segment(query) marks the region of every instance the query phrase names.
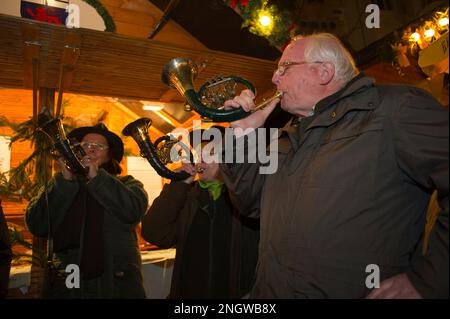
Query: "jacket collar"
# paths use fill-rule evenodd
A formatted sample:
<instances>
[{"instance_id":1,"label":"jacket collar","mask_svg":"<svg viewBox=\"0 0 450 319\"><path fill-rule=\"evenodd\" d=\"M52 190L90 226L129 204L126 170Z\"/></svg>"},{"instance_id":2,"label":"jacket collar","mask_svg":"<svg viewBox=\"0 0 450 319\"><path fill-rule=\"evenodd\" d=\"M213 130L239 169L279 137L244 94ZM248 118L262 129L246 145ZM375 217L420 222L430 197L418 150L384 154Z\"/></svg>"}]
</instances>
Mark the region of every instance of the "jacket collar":
<instances>
[{"instance_id":1,"label":"jacket collar","mask_svg":"<svg viewBox=\"0 0 450 319\"><path fill-rule=\"evenodd\" d=\"M326 109L327 107L348 96L351 95L357 91L361 90L361 88L368 87L372 86L374 82L372 78L366 77L362 72L356 76L351 80L341 89L335 93L331 95L326 97L317 103L315 110L320 113Z\"/></svg>"},{"instance_id":2,"label":"jacket collar","mask_svg":"<svg viewBox=\"0 0 450 319\"><path fill-rule=\"evenodd\" d=\"M316 104L315 113L311 122L307 127L305 132L314 127L329 126L338 121L347 113L352 110L369 110L374 109L379 102L379 97L376 90L373 90L367 94L368 89L372 88L375 82L373 78L365 76L363 71L349 82L339 91L323 99ZM307 118L300 119L292 118L281 130L281 135L287 134L291 142L296 150L301 143L298 138L297 129L298 123ZM365 91L366 94L359 94ZM304 140L304 135L300 140Z\"/></svg>"},{"instance_id":3,"label":"jacket collar","mask_svg":"<svg viewBox=\"0 0 450 319\"><path fill-rule=\"evenodd\" d=\"M363 72L361 73L350 81L346 86L336 93L321 100L316 106L317 115L307 129L320 126L329 126L340 120L345 114L352 110L369 110L374 109L379 102L379 97L376 90L367 91L374 86L374 79L370 77L366 77Z\"/></svg>"}]
</instances>

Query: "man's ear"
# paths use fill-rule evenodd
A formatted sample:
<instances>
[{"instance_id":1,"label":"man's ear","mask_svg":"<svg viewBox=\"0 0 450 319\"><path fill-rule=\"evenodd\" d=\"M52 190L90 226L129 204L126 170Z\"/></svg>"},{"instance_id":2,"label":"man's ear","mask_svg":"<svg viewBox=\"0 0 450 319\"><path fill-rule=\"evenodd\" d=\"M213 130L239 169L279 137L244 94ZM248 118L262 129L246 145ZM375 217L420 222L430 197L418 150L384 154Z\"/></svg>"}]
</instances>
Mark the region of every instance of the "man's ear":
<instances>
[{"instance_id":1,"label":"man's ear","mask_svg":"<svg viewBox=\"0 0 450 319\"><path fill-rule=\"evenodd\" d=\"M335 74L335 65L329 62L323 62L319 67L319 74L320 84L322 85L326 85L330 83L334 78Z\"/></svg>"}]
</instances>

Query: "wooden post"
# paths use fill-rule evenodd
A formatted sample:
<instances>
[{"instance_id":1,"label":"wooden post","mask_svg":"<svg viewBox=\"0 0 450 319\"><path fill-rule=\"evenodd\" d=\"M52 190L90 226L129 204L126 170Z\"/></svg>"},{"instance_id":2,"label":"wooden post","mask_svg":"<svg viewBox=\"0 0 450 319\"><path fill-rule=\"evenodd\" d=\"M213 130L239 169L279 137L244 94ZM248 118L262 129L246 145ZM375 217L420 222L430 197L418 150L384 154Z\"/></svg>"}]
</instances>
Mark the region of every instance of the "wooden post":
<instances>
[{"instance_id":1,"label":"wooden post","mask_svg":"<svg viewBox=\"0 0 450 319\"><path fill-rule=\"evenodd\" d=\"M43 298L43 287L45 275L45 269L35 264L33 264L31 268L31 274L29 297L32 298ZM39 92L39 113L41 113L45 108L50 114L54 114L55 102L55 89L45 88L40 87ZM47 241L46 239L33 236L33 253L33 260L42 260L42 258L46 259L46 254L41 252L47 252ZM50 178L52 175L52 162L51 158L47 158L47 176Z\"/></svg>"}]
</instances>

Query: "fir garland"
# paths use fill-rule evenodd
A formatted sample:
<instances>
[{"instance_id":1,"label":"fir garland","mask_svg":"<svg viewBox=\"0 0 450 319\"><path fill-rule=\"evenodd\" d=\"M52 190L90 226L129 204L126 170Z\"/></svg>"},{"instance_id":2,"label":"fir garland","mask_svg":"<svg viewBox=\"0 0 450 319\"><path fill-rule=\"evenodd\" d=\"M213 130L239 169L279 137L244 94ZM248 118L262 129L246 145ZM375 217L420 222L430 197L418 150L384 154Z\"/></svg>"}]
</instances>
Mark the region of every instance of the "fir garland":
<instances>
[{"instance_id":1,"label":"fir garland","mask_svg":"<svg viewBox=\"0 0 450 319\"><path fill-rule=\"evenodd\" d=\"M94 8L97 12L102 18L104 22L106 27L105 31L110 32L115 32L116 30L116 26L112 18L109 14L105 7L97 0L82 0Z\"/></svg>"},{"instance_id":2,"label":"fir garland","mask_svg":"<svg viewBox=\"0 0 450 319\"><path fill-rule=\"evenodd\" d=\"M6 180L4 173L0 180L1 184L0 189L3 196L15 195L29 200L33 197L37 195L40 188L44 183L44 172L47 168L47 164L44 160L44 154L50 160L50 150L51 144L48 138L43 132L34 129L33 118L18 124L9 121L9 120L2 116L0 118L0 126L5 126L9 127L14 131L14 135L11 137L10 146L16 142L31 141L31 147L35 149L30 156L23 160L20 164L9 171L9 180ZM52 118L48 115L42 112L38 117L38 126L41 127Z\"/></svg>"},{"instance_id":3,"label":"fir garland","mask_svg":"<svg viewBox=\"0 0 450 319\"><path fill-rule=\"evenodd\" d=\"M23 198L29 200L38 194L40 189L45 184L45 171L48 169L47 164L52 157L51 153L52 145L50 140L43 131L34 129L34 123L32 118L26 121L19 123L10 122L5 116L0 116L0 127L9 127L13 132L10 141L10 147L16 142L30 141L33 152L15 167L4 173L0 172L0 194L6 197L19 199ZM42 127L53 118L46 110L38 115L37 122L37 127ZM66 132L72 131L72 126L64 122L64 128ZM64 101L62 107L63 111L68 102Z\"/></svg>"}]
</instances>

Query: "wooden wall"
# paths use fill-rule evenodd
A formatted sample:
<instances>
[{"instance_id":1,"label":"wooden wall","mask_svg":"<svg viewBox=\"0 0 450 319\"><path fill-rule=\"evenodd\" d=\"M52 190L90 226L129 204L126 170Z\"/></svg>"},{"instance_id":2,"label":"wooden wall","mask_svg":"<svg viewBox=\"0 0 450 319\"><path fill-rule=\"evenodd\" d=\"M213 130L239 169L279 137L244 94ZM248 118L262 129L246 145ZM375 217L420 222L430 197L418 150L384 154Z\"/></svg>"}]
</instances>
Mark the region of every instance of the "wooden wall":
<instances>
[{"instance_id":1,"label":"wooden wall","mask_svg":"<svg viewBox=\"0 0 450 319\"><path fill-rule=\"evenodd\" d=\"M27 94L22 90L12 90L0 89L0 115L5 117L12 122L19 123L27 120L32 112L32 93ZM14 202L3 200L2 204L5 215L6 213L7 220L23 226L23 212L27 204L25 201L18 202ZM16 142L11 148L11 167L15 167L24 159L30 155L30 143L26 142ZM12 136L12 130L5 127L0 127L0 135ZM27 232L27 240L31 237Z\"/></svg>"},{"instance_id":2,"label":"wooden wall","mask_svg":"<svg viewBox=\"0 0 450 319\"><path fill-rule=\"evenodd\" d=\"M444 73L432 79L430 79L422 72L418 66L413 64L400 70L388 63L377 63L363 70L366 75L374 78L377 84L404 84L419 87L431 93L447 110L449 106L449 93L448 88L444 87L443 80L444 82Z\"/></svg>"},{"instance_id":3,"label":"wooden wall","mask_svg":"<svg viewBox=\"0 0 450 319\"><path fill-rule=\"evenodd\" d=\"M147 38L155 26L163 16L163 12L156 6L147 0L101 0L101 2L113 19L116 25L116 32L120 34L130 36L142 38ZM204 45L179 25L170 19L169 21L153 39L191 49L207 49Z\"/></svg>"}]
</instances>

